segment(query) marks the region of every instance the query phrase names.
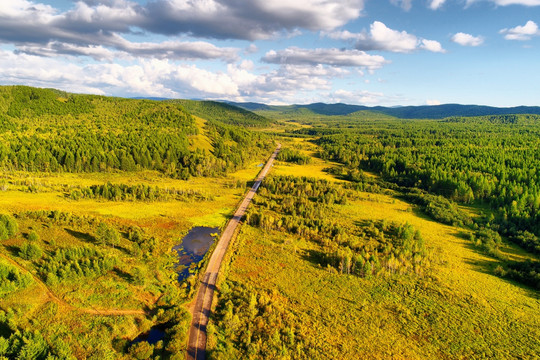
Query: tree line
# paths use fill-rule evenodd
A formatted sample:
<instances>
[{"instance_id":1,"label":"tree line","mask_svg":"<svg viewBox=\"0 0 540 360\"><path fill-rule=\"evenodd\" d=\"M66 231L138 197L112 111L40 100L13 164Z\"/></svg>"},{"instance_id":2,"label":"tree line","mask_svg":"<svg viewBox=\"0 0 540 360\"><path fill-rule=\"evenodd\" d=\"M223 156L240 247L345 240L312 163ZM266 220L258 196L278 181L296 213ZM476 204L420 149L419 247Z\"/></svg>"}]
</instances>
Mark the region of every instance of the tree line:
<instances>
[{"instance_id":1,"label":"tree line","mask_svg":"<svg viewBox=\"0 0 540 360\"><path fill-rule=\"evenodd\" d=\"M299 164L301 165L305 164L309 164L311 161L311 157L307 155L303 154L299 151L294 149L286 148L282 148L278 154L276 158L277 160L286 162Z\"/></svg>"},{"instance_id":2,"label":"tree line","mask_svg":"<svg viewBox=\"0 0 540 360\"><path fill-rule=\"evenodd\" d=\"M151 186L143 184L134 185L120 184L113 184L109 182L105 184L93 185L86 187L81 187L73 189L64 195L72 200L89 199L99 199L115 201L160 201L179 200L186 201L190 200L195 201L201 201L212 200L212 197L204 194L199 191L190 189L184 190L169 188L165 189L155 186Z\"/></svg>"}]
</instances>

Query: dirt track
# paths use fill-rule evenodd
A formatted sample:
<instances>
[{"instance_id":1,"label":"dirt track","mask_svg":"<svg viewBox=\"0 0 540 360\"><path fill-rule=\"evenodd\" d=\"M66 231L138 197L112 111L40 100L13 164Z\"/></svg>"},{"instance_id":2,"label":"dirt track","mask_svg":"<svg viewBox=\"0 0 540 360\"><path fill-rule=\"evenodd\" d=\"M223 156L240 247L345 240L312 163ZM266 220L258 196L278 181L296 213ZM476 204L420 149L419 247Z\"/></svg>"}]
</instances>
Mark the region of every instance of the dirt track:
<instances>
[{"instance_id":1,"label":"dirt track","mask_svg":"<svg viewBox=\"0 0 540 360\"><path fill-rule=\"evenodd\" d=\"M233 237L235 230L254 196L262 181L272 166L273 162L281 147L280 143L260 173L251 189L248 191L240 205L227 225L210 259L205 273L200 284L195 303L192 310L192 321L189 331L187 358L189 360L204 360L206 356L206 342L207 338L206 329L210 313L218 272L227 249Z\"/></svg>"}]
</instances>

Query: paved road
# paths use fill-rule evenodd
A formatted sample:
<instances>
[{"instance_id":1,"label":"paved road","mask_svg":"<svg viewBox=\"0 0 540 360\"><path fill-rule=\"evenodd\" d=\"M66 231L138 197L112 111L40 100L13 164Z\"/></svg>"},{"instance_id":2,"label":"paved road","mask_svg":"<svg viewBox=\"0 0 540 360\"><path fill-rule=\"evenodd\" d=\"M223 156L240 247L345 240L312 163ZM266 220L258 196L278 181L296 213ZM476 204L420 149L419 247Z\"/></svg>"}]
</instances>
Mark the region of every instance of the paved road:
<instances>
[{"instance_id":1,"label":"paved road","mask_svg":"<svg viewBox=\"0 0 540 360\"><path fill-rule=\"evenodd\" d=\"M206 271L200 284L192 314L192 321L189 331L189 338L187 356L187 360L204 360L205 356L207 336L206 329L211 309L212 301L219 269L229 244L232 240L235 230L254 196L262 181L272 166L273 162L281 147L280 143L260 173L251 189L247 193L242 202L227 225L209 261Z\"/></svg>"}]
</instances>

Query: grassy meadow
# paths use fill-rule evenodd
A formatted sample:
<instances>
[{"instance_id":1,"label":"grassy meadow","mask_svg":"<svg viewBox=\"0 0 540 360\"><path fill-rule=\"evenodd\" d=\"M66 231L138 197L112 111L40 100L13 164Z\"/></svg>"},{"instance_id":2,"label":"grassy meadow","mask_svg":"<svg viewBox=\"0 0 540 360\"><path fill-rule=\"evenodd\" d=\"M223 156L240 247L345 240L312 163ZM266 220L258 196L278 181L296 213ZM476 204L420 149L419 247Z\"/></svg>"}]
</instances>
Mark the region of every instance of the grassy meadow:
<instances>
[{"instance_id":1,"label":"grassy meadow","mask_svg":"<svg viewBox=\"0 0 540 360\"><path fill-rule=\"evenodd\" d=\"M170 302L176 302L178 313L186 314L181 305L189 300L195 289L177 285L174 267L176 260L171 251L192 226L223 227L245 191L247 181L253 179L260 169L255 162L247 168L225 177L209 178L193 178L187 181L168 178L154 171L76 174L70 173L39 173L15 172L2 174L3 191L0 191L0 213L15 215L18 225L18 235L2 242L0 248L0 264L17 269L21 274L29 276L29 283L24 287L3 295L0 299L0 311L17 320L12 324L18 328L31 328L52 343L54 349L66 347L66 358L87 359L130 359L134 357L129 351L129 342L155 324L168 323L167 312L172 310ZM205 200L121 201L101 199L72 199L69 195L73 190L106 183L117 184L142 184L163 189L190 191L203 196ZM96 262L114 259L112 270L98 274L66 276L65 280L50 280L42 270L42 263L51 261L61 249L89 249L99 252L91 258ZM99 223L106 223L120 234L118 241L113 246L99 242L96 230ZM42 251L39 259L21 259L21 249L27 242L35 245ZM130 229L136 229L143 234L143 241L136 242L130 239ZM155 346L156 353L171 354L162 343ZM178 337L180 344L178 350L183 350L185 333ZM31 233L37 234L37 239L29 240ZM167 337L168 342L175 336L172 331ZM72 266L84 266L81 259L77 264Z\"/></svg>"},{"instance_id":2,"label":"grassy meadow","mask_svg":"<svg viewBox=\"0 0 540 360\"><path fill-rule=\"evenodd\" d=\"M326 359L330 358L379 359L536 359L540 351L540 299L535 290L494 275L493 270L499 261L483 253L467 239L469 229L441 224L424 215L418 207L400 199L397 193L389 190L384 193L356 192L354 198L345 204L335 204L326 209L328 216L342 227L353 226L369 221L381 221L410 224L422 234L428 256L424 271L420 274L396 272L364 277L338 273L335 268L320 263L321 245L296 234L244 225L230 255L230 263L222 274L215 314L210 327L209 347L211 359L260 358L264 353L266 358L284 359L289 358ZM327 179L331 176L322 169L334 165L314 157L311 164L303 165L277 164L271 174L305 176ZM501 250L513 260L536 259L536 257L506 242ZM297 147L313 156L317 151L307 144Z\"/></svg>"},{"instance_id":3,"label":"grassy meadow","mask_svg":"<svg viewBox=\"0 0 540 360\"><path fill-rule=\"evenodd\" d=\"M110 216L123 219L127 222L132 221L144 223L144 219L150 219L154 222L170 222L187 223L192 226L221 226L228 216L234 209L236 203L245 189L245 183L254 178L260 169L253 163L246 169L240 170L226 177L216 178L194 178L187 181L168 178L156 172L150 171L127 173L91 173L87 174L57 173L31 173L17 172L10 174L3 174L1 181L4 185L4 191L0 192L0 206L11 212L40 209L70 211L91 215ZM208 199L197 206L187 201L168 201L138 202L135 207L131 201L99 201L85 199L73 200L68 196L72 190L93 185L102 185L107 183L118 184L142 184L167 190L193 191Z\"/></svg>"},{"instance_id":4,"label":"grassy meadow","mask_svg":"<svg viewBox=\"0 0 540 360\"><path fill-rule=\"evenodd\" d=\"M310 160L309 164L297 164L292 162L282 161L276 161L272 170L272 174L279 175L306 176L326 180L339 182L342 179L338 179L325 171L327 169L340 166L340 164L333 162L323 160L317 156L319 151L316 145L310 142L311 138L289 138L285 137L279 140L282 144L283 148L293 149L297 151L302 155L309 156Z\"/></svg>"},{"instance_id":5,"label":"grassy meadow","mask_svg":"<svg viewBox=\"0 0 540 360\"><path fill-rule=\"evenodd\" d=\"M83 96L75 96L78 105L63 99L46 89L2 88L9 96L1 98L11 109L19 105L19 97L31 94L21 113L12 110L2 123L10 129L0 132L2 139L0 185L0 358L16 359L183 359L189 318L187 307L196 289L197 277L193 276L178 285L176 268L177 256L171 250L191 228L197 226L222 227L234 211L248 185L256 176L269 153L260 148L268 140L256 138L256 149L249 132L200 117L192 116L174 104ZM89 141L78 144L79 137L71 134L65 156L57 153L66 142L58 134L80 131L86 126L99 129L116 141L111 152L103 151L109 140L89 132ZM157 324L164 332L164 338L155 344L130 342ZM41 153L49 156L42 167L29 164L39 160L39 147L51 139L59 142ZM112 162L110 167L96 163L99 156L114 158L113 151L119 151L118 163ZM99 171L79 165L92 159ZM70 116L74 109L64 109L68 104L80 112L74 121ZM138 135L132 133L133 127L146 128ZM183 164L190 167L190 175L182 169ZM78 169L70 168L75 157ZM240 142L244 150L233 151ZM163 138L152 136L153 131L159 132ZM60 165L47 171L48 164ZM242 121L244 115L238 115L235 121ZM109 119L122 118L120 124ZM71 158L70 145L76 155ZM166 129L161 122L171 124Z\"/></svg>"}]
</instances>

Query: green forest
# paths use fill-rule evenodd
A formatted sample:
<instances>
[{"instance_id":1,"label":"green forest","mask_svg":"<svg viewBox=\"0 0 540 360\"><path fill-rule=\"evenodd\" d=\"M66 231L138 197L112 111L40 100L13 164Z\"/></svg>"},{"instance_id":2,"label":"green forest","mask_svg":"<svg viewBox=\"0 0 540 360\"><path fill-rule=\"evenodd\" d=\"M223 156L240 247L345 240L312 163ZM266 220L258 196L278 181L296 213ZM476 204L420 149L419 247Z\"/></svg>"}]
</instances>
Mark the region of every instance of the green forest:
<instances>
[{"instance_id":1,"label":"green forest","mask_svg":"<svg viewBox=\"0 0 540 360\"><path fill-rule=\"evenodd\" d=\"M540 301L540 115L437 116L432 119L409 119L416 109L403 109L385 113L343 105L265 106L249 110L214 101L176 100L154 101L79 94L20 86L1 86L0 95L0 359L185 359L191 308L214 243L197 263L178 265L189 257L181 242L190 229L204 227L222 231L278 142L282 146L272 169L259 188L221 267L208 333L207 357L211 359L357 359L535 359L540 351ZM158 341L150 338L154 331L160 334ZM179 274L187 268L187 276L179 280Z\"/></svg>"},{"instance_id":2,"label":"green forest","mask_svg":"<svg viewBox=\"0 0 540 360\"><path fill-rule=\"evenodd\" d=\"M164 103L146 100L133 100L98 96L66 94L51 90L17 86L0 88L0 167L6 170L82 172L135 171L144 169L157 170L173 178L187 179L192 176L207 176L220 175L240 168L246 164L251 155L267 149L264 141L259 134L249 132L240 127L236 127L222 121L226 117L217 109L211 108L207 111L210 115L215 111L220 115L206 125L214 148L211 154L198 149L190 149L189 138L199 133L193 117L179 104L170 102ZM237 118L242 119L247 116L241 113Z\"/></svg>"}]
</instances>

